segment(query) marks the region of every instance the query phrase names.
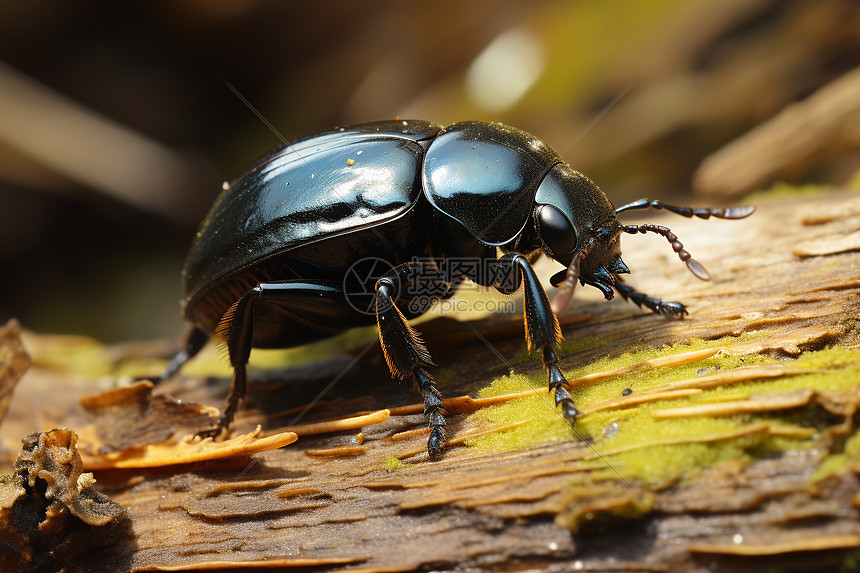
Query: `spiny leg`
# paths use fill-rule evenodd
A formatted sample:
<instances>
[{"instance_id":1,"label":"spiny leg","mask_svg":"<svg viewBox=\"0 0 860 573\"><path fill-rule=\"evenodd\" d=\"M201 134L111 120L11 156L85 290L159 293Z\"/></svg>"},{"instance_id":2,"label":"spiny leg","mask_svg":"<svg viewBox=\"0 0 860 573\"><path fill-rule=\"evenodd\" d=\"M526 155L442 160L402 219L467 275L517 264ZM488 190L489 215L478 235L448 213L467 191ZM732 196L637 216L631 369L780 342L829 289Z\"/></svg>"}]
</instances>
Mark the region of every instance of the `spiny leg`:
<instances>
[{"instance_id":1,"label":"spiny leg","mask_svg":"<svg viewBox=\"0 0 860 573\"><path fill-rule=\"evenodd\" d=\"M174 356L164 372L156 382L156 383L167 379L176 374L184 365L188 361L198 354L208 340L209 336L206 332L195 326L190 329L185 338L183 349Z\"/></svg>"},{"instance_id":2,"label":"spiny leg","mask_svg":"<svg viewBox=\"0 0 860 573\"><path fill-rule=\"evenodd\" d=\"M632 302L641 308L643 305L656 314L660 314L674 318L682 319L688 312L684 304L677 302L664 302L661 298L652 297L637 291L632 287L623 283L619 280L616 280L614 287L623 298Z\"/></svg>"},{"instance_id":3,"label":"spiny leg","mask_svg":"<svg viewBox=\"0 0 860 573\"><path fill-rule=\"evenodd\" d=\"M562 336L558 321L552 310L546 293L528 260L521 254L511 253L503 256L497 262L499 270L494 288L505 294L511 294L523 285L525 295L524 306L524 318L526 329L526 339L529 350L541 349L543 365L547 372L549 390L554 391L556 407L560 405L564 418L571 423L575 422L579 414L568 390L568 383L558 367L558 358L553 347L561 344Z\"/></svg>"},{"instance_id":4,"label":"spiny leg","mask_svg":"<svg viewBox=\"0 0 860 573\"><path fill-rule=\"evenodd\" d=\"M190 360L199 353L208 341L209 335L198 327L194 326L189 328L185 335L181 350L175 354L162 374L157 377L135 377L136 381L148 380L156 385L172 377Z\"/></svg>"},{"instance_id":5,"label":"spiny leg","mask_svg":"<svg viewBox=\"0 0 860 573\"><path fill-rule=\"evenodd\" d=\"M197 432L200 437L212 437L216 436L229 426L235 415L239 401L247 394L247 365L253 343L254 311L254 303L259 300L263 290L261 285L248 291L227 310L221 319L216 329L216 338L221 342L225 343L230 363L233 368L233 375L229 392L225 405L215 427L210 429Z\"/></svg>"},{"instance_id":6,"label":"spiny leg","mask_svg":"<svg viewBox=\"0 0 860 573\"><path fill-rule=\"evenodd\" d=\"M229 426L235 415L239 402L247 392L247 365L253 343L255 306L261 303L287 306L292 305L302 308L305 314L312 313L324 316L331 305L343 304L344 298L343 291L331 284L295 281L289 281L282 283L262 283L248 291L225 312L216 329L216 338L226 346L230 363L234 370L231 385L225 405L215 427L198 433L202 437L214 437Z\"/></svg>"},{"instance_id":7,"label":"spiny leg","mask_svg":"<svg viewBox=\"0 0 860 573\"><path fill-rule=\"evenodd\" d=\"M428 454L431 460L438 460L443 454L445 438L444 428L446 424L442 399L429 371L430 367L434 366L427 349L419 335L410 325L395 303L406 282L402 267L393 271L378 281L376 285L376 310L380 341L385 358L393 377L400 379L412 378L424 398L424 413L427 417L431 433L428 442Z\"/></svg>"}]
</instances>

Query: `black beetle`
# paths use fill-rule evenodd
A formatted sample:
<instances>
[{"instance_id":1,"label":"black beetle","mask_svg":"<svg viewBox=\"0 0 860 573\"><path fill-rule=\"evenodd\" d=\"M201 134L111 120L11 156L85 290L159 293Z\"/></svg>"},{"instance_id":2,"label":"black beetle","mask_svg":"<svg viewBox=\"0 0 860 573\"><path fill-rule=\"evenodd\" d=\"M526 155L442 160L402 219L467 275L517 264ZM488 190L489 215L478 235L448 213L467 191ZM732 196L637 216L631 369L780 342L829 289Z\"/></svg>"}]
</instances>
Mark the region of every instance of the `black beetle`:
<instances>
[{"instance_id":1,"label":"black beetle","mask_svg":"<svg viewBox=\"0 0 860 573\"><path fill-rule=\"evenodd\" d=\"M526 339L529 349L541 349L550 387L565 418L573 423L578 415L554 350L563 338L555 314L566 309L577 283L593 285L610 300L615 292L655 312L681 318L687 311L683 304L648 297L620 281L619 275L630 271L620 258L620 235L651 232L663 235L697 278L710 278L667 227L656 225L623 225L615 217L625 210L663 208L687 217L738 219L750 215L755 208L695 209L642 199L616 209L592 181L570 168L552 148L530 134L498 123L464 122L445 127L430 122L390 120L357 125L300 138L263 156L224 189L200 227L185 263L183 314L193 325L183 350L173 360L161 379L171 376L204 345L211 332L225 344L234 373L230 394L216 428L202 434L214 435L229 425L246 388L246 367L252 346L285 348L309 343L357 326L378 323L380 343L393 378L412 378L422 393L431 431L427 447L431 458L438 458L444 446L444 405L429 372L432 363L426 347L407 320L426 312L434 301L450 296L465 279L510 294L524 286ZM560 290L552 306L531 265L542 252L567 267L550 279Z\"/></svg>"}]
</instances>

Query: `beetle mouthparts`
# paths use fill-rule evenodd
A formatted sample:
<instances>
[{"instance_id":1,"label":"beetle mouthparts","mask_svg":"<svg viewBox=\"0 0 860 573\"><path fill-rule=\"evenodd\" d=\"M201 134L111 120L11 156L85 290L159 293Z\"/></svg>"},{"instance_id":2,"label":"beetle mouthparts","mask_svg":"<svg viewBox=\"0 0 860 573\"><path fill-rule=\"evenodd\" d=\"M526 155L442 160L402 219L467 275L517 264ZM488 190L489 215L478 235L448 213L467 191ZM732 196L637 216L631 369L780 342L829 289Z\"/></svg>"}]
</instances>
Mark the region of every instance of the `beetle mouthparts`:
<instances>
[{"instance_id":1,"label":"beetle mouthparts","mask_svg":"<svg viewBox=\"0 0 860 573\"><path fill-rule=\"evenodd\" d=\"M594 243L593 238L578 251L573 254L573 258L566 271L562 271L564 274L564 279L562 283L561 278L562 272L558 273L551 278L551 282L558 279L558 282L553 285L557 286L560 282L559 291L551 303L552 311L556 314L563 313L569 306L573 296L577 281L580 279L580 263L584 259Z\"/></svg>"},{"instance_id":2,"label":"beetle mouthparts","mask_svg":"<svg viewBox=\"0 0 860 573\"><path fill-rule=\"evenodd\" d=\"M557 315L563 313L569 306L573 296L575 288L575 282L572 286L566 282L559 289L559 290L551 304L552 311Z\"/></svg>"},{"instance_id":3,"label":"beetle mouthparts","mask_svg":"<svg viewBox=\"0 0 860 573\"><path fill-rule=\"evenodd\" d=\"M623 261L619 254L613 261L609 270L612 274L629 274L630 270Z\"/></svg>"}]
</instances>

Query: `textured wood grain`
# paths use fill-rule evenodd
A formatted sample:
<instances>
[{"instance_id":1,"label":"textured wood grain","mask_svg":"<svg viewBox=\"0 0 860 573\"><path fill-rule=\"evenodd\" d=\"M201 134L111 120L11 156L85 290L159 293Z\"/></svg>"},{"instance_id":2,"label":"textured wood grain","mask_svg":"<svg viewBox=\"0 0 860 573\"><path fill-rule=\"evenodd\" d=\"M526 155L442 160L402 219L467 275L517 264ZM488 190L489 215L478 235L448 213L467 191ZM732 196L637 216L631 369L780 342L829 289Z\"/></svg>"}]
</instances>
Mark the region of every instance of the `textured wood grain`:
<instances>
[{"instance_id":1,"label":"textured wood grain","mask_svg":"<svg viewBox=\"0 0 860 573\"><path fill-rule=\"evenodd\" d=\"M81 564L81 570L156 571L298 567L320 570L509 569L537 567L599 571L759 571L789 563L798 570L816 570L858 554L860 489L853 469L810 485L809 477L825 457L852 435L860 377L853 393L811 388L804 394L755 405L773 410L772 419L696 438L704 449L747 440L743 457L708 468L689 480L651 483L608 470L617 458L597 434L586 443L571 431L564 439L511 451L481 451L470 438L491 431L502 437L513 428L488 425L467 402L449 421L450 450L442 461L429 463L425 449L427 431L413 389L390 381L378 348L358 348L348 356L336 356L301 367L251 373L251 396L240 409L234 432L245 433L261 423L265 435L295 424L296 412L336 379L336 383L299 423L336 418L390 408L389 418L361 428L299 438L296 443L252 457L163 468L96 472L99 489L129 509L130 535L121 543ZM618 356L640 347L757 333L730 348L736 357L778 356L778 363L713 373L674 383L661 406L685 407L683 400L754 380L783 380L794 356L830 345L856 349L860 252L838 248L844 237L860 228L860 197L836 193L823 197L762 202L757 213L745 221L690 221L666 215L653 220L671 226L694 256L707 266L714 280L702 283L690 275L661 238L624 237L624 259L633 271L630 282L647 293L687 303L691 314L685 321L667 321L619 300L607 302L583 288L561 322L567 342L599 340L563 355L562 367L567 374L604 356ZM521 316L514 313L462 324L445 317L419 326L437 363L449 370L441 385L446 397L472 395L509 370L540 377L540 357L512 360L524 346ZM94 423L79 399L107 388L112 379L70 374L46 367L45 353L53 341L30 336L35 365L20 384L2 428L2 447L12 457L25 433L60 424L75 428ZM155 390L183 400L219 406L228 386L228 379L183 376ZM592 417L607 411L629 412L650 403L635 387L629 403L582 404ZM766 449L772 439L814 440L815 447ZM799 245L834 245L803 257L795 253ZM626 374L618 373L588 384L624 381ZM805 426L792 417L799 407L809 416ZM745 405L724 415L742 420ZM638 364L637 369L658 369L660 364ZM757 399L740 393L734 402Z\"/></svg>"},{"instance_id":2,"label":"textured wood grain","mask_svg":"<svg viewBox=\"0 0 860 573\"><path fill-rule=\"evenodd\" d=\"M694 175L694 187L701 195L711 197L736 197L777 180L809 171L814 164L848 155L847 150L856 149L860 140L860 106L857 94L860 89L860 67L849 72L823 87L807 99L789 106L775 116L706 158ZM853 249L857 248L855 239Z\"/></svg>"}]
</instances>

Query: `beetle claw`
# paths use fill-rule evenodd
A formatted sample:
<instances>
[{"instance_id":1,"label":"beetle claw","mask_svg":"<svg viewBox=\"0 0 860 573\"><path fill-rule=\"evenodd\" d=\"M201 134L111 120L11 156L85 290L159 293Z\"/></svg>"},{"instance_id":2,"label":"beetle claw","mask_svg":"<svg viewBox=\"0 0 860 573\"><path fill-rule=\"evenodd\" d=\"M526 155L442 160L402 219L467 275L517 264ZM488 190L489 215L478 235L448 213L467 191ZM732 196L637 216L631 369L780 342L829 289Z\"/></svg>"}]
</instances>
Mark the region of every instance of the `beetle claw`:
<instances>
[{"instance_id":1,"label":"beetle claw","mask_svg":"<svg viewBox=\"0 0 860 573\"><path fill-rule=\"evenodd\" d=\"M430 437L428 441L428 454L431 461L437 461L443 457L445 437L444 432L441 427L437 426L432 429Z\"/></svg>"},{"instance_id":2,"label":"beetle claw","mask_svg":"<svg viewBox=\"0 0 860 573\"><path fill-rule=\"evenodd\" d=\"M203 439L210 438L215 439L225 432L232 421L232 416L228 417L226 413L222 413L219 417L216 425L211 428L198 431L195 435Z\"/></svg>"},{"instance_id":3,"label":"beetle claw","mask_svg":"<svg viewBox=\"0 0 860 573\"><path fill-rule=\"evenodd\" d=\"M224 428L220 426L217 427L199 431L194 436L204 439L210 438L214 439L218 437L222 432Z\"/></svg>"}]
</instances>

